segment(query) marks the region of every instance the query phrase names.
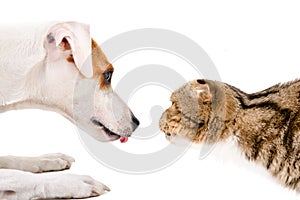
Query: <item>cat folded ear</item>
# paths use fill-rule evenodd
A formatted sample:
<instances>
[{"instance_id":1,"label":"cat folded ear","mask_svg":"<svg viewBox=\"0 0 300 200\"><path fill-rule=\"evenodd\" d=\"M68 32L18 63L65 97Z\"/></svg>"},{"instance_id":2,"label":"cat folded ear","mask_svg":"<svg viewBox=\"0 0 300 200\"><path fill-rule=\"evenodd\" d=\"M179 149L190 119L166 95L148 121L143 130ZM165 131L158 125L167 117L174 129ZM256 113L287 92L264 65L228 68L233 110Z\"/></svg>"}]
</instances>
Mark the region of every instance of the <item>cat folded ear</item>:
<instances>
[{"instance_id":1,"label":"cat folded ear","mask_svg":"<svg viewBox=\"0 0 300 200\"><path fill-rule=\"evenodd\" d=\"M44 44L47 52L47 56L48 62L54 62L63 59L67 60L67 61L75 64L75 65L82 74L87 77L92 77L93 71L91 64L86 65L86 63L92 63L87 59L91 59L91 39L89 30L89 26L85 24L74 22L66 22L64 23L58 23L51 26L46 36Z\"/></svg>"},{"instance_id":2,"label":"cat folded ear","mask_svg":"<svg viewBox=\"0 0 300 200\"><path fill-rule=\"evenodd\" d=\"M210 102L212 100L212 96L209 85L208 84L204 79L200 79L196 80L196 81L194 89L203 102Z\"/></svg>"}]
</instances>

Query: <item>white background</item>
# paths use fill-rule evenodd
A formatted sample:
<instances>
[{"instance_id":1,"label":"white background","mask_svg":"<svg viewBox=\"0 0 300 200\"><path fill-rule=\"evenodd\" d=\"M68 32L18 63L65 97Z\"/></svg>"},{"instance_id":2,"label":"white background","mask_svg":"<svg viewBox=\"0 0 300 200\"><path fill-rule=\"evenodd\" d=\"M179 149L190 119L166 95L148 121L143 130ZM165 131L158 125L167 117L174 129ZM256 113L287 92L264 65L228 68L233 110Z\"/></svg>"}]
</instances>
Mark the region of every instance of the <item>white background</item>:
<instances>
[{"instance_id":1,"label":"white background","mask_svg":"<svg viewBox=\"0 0 300 200\"><path fill-rule=\"evenodd\" d=\"M1 1L0 12L0 23L47 21L58 20L75 20L91 24L92 30L92 36L100 43L122 32L140 28L162 28L172 30L183 34L195 41L207 52L217 67L223 81L236 86L247 92L252 92L263 89L276 83L292 80L299 77L300 65L300 3L296 1L223 1L176 1L88 1L34 1L30 0L22 1ZM144 175L131 175L119 173L100 164L89 155L81 143L75 127L67 120L57 114L38 110L24 110L5 113L0 115L0 153L4 155L10 154L17 155L36 155L53 152L61 152L74 156L76 161L71 169L71 173L88 174L106 184L113 190L109 193L96 199L143 199L148 200L159 199L188 200L197 199L293 199L300 198L294 192L284 189L273 180L256 172L258 167L252 165L248 167L232 162L223 162L211 156L203 160L198 160L199 152L191 148L178 162L163 170L155 173ZM149 100L145 99L130 106L140 119L150 118L148 112L141 113L138 109ZM151 151L151 142L145 148L140 144L141 152ZM122 74L116 73L113 80L114 86ZM139 141L132 139L126 145L138 145ZM164 138L162 134L157 136L163 143ZM121 66L116 64L114 69L118 71ZM163 99L162 104L166 104L167 99ZM138 55L137 62L142 63ZM126 146L121 147L126 150Z\"/></svg>"}]
</instances>

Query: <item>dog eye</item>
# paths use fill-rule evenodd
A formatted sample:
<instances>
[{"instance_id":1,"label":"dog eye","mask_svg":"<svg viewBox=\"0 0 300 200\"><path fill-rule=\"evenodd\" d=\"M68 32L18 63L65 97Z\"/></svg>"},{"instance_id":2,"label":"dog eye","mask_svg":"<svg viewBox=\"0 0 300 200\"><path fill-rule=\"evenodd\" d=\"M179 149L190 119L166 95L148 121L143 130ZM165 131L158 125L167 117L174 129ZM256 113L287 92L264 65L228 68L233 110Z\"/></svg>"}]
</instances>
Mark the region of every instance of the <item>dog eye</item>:
<instances>
[{"instance_id":1,"label":"dog eye","mask_svg":"<svg viewBox=\"0 0 300 200\"><path fill-rule=\"evenodd\" d=\"M103 74L104 76L105 81L106 83L110 83L111 82L112 72L113 71L108 71Z\"/></svg>"}]
</instances>

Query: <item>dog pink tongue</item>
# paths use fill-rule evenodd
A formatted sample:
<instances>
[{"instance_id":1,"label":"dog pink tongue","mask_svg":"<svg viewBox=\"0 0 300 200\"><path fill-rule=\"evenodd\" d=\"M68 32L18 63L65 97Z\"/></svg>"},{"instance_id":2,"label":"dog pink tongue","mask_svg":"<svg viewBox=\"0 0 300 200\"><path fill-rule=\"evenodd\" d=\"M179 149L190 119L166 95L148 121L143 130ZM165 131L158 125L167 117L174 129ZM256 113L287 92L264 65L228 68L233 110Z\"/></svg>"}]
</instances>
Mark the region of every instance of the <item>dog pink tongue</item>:
<instances>
[{"instance_id":1,"label":"dog pink tongue","mask_svg":"<svg viewBox=\"0 0 300 200\"><path fill-rule=\"evenodd\" d=\"M120 141L122 143L126 143L128 141L128 137L126 136L121 136Z\"/></svg>"}]
</instances>

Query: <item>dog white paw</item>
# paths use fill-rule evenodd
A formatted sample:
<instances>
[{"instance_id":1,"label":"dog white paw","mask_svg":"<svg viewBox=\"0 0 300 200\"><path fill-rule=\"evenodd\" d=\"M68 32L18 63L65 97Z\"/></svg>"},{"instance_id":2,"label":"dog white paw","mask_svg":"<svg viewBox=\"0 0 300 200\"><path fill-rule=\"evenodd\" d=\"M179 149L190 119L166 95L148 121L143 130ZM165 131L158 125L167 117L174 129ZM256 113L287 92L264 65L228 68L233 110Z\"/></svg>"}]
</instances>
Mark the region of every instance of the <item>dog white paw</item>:
<instances>
[{"instance_id":1,"label":"dog white paw","mask_svg":"<svg viewBox=\"0 0 300 200\"><path fill-rule=\"evenodd\" d=\"M38 186L44 185L42 192L44 193L41 197L50 199L50 198L54 199L67 198L65 199L80 198L86 198L98 196L110 191L108 187L101 183L88 176L75 175L71 174L64 174L62 175L58 175L46 177L46 179L44 179L44 183Z\"/></svg>"},{"instance_id":2,"label":"dog white paw","mask_svg":"<svg viewBox=\"0 0 300 200\"><path fill-rule=\"evenodd\" d=\"M0 200L6 199L9 200L29 200L46 199L50 200L57 199L83 199L98 196L110 191L108 187L101 183L95 180L89 176L85 176L69 174L62 174L52 173L36 174L14 170L7 170L3 169L5 170L0 170Z\"/></svg>"},{"instance_id":3,"label":"dog white paw","mask_svg":"<svg viewBox=\"0 0 300 200\"><path fill-rule=\"evenodd\" d=\"M22 168L25 171L27 171L35 173L39 173L53 171L59 171L67 169L69 169L74 161L75 160L71 157L63 154L57 153L55 154L46 154L38 157L28 158L24 158L23 163L20 163L23 165Z\"/></svg>"},{"instance_id":4,"label":"dog white paw","mask_svg":"<svg viewBox=\"0 0 300 200\"><path fill-rule=\"evenodd\" d=\"M74 161L75 161L74 158L71 157L67 155L59 153L55 153L57 154L46 154L41 156L41 164L39 167L39 168L41 172L54 171L59 171L67 169L69 169Z\"/></svg>"}]
</instances>

